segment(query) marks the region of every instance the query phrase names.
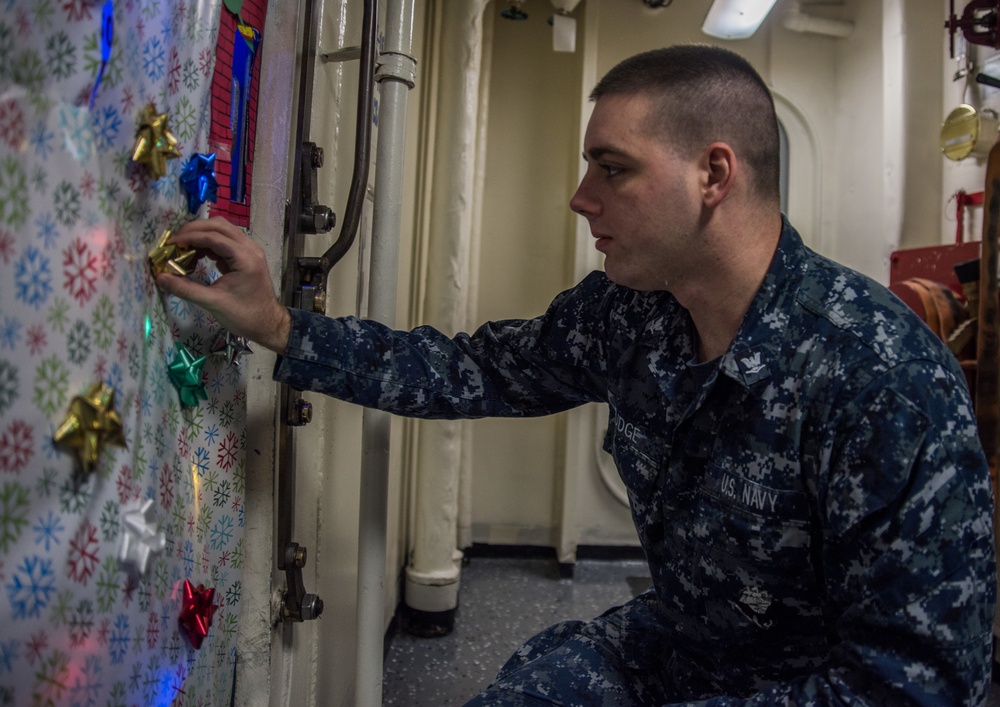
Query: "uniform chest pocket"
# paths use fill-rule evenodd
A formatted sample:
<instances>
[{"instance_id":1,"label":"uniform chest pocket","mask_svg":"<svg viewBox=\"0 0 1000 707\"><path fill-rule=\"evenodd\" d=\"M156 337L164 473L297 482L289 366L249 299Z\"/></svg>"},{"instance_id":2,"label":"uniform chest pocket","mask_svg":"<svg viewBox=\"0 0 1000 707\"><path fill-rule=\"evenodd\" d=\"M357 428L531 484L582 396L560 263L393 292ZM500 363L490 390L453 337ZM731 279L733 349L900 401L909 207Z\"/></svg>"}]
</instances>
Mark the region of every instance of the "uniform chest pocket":
<instances>
[{"instance_id":1,"label":"uniform chest pocket","mask_svg":"<svg viewBox=\"0 0 1000 707\"><path fill-rule=\"evenodd\" d=\"M608 427L603 444L603 450L613 457L619 474L628 492L633 511L637 511L637 506L646 506L649 502L662 466L664 454L664 444L661 438L655 436L645 427L626 416L612 405L609 409Z\"/></svg>"},{"instance_id":2,"label":"uniform chest pocket","mask_svg":"<svg viewBox=\"0 0 1000 707\"><path fill-rule=\"evenodd\" d=\"M810 509L806 493L796 490L780 489L750 480L714 464L709 464L697 494L695 519L698 535L709 547L737 558L742 558L761 567L804 569L809 560L810 534Z\"/></svg>"},{"instance_id":3,"label":"uniform chest pocket","mask_svg":"<svg viewBox=\"0 0 1000 707\"><path fill-rule=\"evenodd\" d=\"M786 649L793 645L805 657L821 647L825 636L819 598L819 585L811 554L809 502L804 492L766 486L710 463L696 492L692 509L696 554L694 575L696 586L702 588L701 611L709 627L733 646L752 646L763 655L778 644ZM782 637L776 641L767 640L768 635Z\"/></svg>"}]
</instances>

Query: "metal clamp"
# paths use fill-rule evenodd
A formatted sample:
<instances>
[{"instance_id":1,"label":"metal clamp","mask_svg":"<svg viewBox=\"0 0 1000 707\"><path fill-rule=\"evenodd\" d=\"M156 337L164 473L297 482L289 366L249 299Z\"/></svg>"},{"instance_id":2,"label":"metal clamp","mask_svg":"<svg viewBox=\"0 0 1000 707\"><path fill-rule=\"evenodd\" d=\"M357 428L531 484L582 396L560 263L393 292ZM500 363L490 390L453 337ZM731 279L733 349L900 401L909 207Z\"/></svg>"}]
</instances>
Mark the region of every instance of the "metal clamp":
<instances>
[{"instance_id":1,"label":"metal clamp","mask_svg":"<svg viewBox=\"0 0 1000 707\"><path fill-rule=\"evenodd\" d=\"M410 90L415 86L417 60L409 55L398 52L382 52L379 57L374 78L378 83L388 79L396 79L406 84Z\"/></svg>"},{"instance_id":2,"label":"metal clamp","mask_svg":"<svg viewBox=\"0 0 1000 707\"><path fill-rule=\"evenodd\" d=\"M287 413L287 424L294 427L304 426L312 422L313 410L312 404L297 396L292 396Z\"/></svg>"},{"instance_id":3,"label":"metal clamp","mask_svg":"<svg viewBox=\"0 0 1000 707\"><path fill-rule=\"evenodd\" d=\"M284 558L284 570L286 574L286 583L287 589L283 596L281 617L283 621L290 621L299 622L316 619L322 614L324 606L322 599L318 595L305 592L301 569L306 565L307 549L292 541L285 549Z\"/></svg>"},{"instance_id":4,"label":"metal clamp","mask_svg":"<svg viewBox=\"0 0 1000 707\"><path fill-rule=\"evenodd\" d=\"M326 277L329 269L325 258L307 257L300 257L296 259L297 274L296 281L297 285L293 295L293 307L307 311L323 314L326 312Z\"/></svg>"},{"instance_id":5,"label":"metal clamp","mask_svg":"<svg viewBox=\"0 0 1000 707\"><path fill-rule=\"evenodd\" d=\"M304 142L300 148L302 152L300 159L301 201L299 208L299 228L302 233L311 234L325 233L331 230L336 222L336 217L333 211L328 207L318 203L318 170L323 166L324 158L324 150L312 142Z\"/></svg>"}]
</instances>

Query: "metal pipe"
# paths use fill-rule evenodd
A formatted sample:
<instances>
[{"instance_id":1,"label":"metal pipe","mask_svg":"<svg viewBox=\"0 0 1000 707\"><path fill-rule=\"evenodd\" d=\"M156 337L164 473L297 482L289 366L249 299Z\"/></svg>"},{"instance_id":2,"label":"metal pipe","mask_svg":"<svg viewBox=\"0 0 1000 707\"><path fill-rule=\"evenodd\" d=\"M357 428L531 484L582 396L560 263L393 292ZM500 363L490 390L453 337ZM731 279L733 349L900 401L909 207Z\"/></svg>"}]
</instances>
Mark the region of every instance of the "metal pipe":
<instances>
[{"instance_id":1,"label":"metal pipe","mask_svg":"<svg viewBox=\"0 0 1000 707\"><path fill-rule=\"evenodd\" d=\"M408 90L414 85L416 63L411 54L413 0L388 0L384 50L381 55L376 79L380 82L380 118L376 160L368 316L390 326L395 326L398 267L398 250L401 221L402 187ZM386 542L390 433L390 415L381 411L366 408L363 414L358 574L356 704L365 707L376 707L382 704L382 692Z\"/></svg>"},{"instance_id":2,"label":"metal pipe","mask_svg":"<svg viewBox=\"0 0 1000 707\"><path fill-rule=\"evenodd\" d=\"M377 28L375 20L377 9L377 0L365 0L364 4L357 116L354 166L348 199L343 218L341 231L337 239L320 259L323 275L321 282L325 283L330 270L347 253L354 241L358 230L367 189L370 159L374 86L373 79L377 39L376 34Z\"/></svg>"},{"instance_id":3,"label":"metal pipe","mask_svg":"<svg viewBox=\"0 0 1000 707\"><path fill-rule=\"evenodd\" d=\"M428 159L432 161L431 182L433 186L428 196L426 298L422 321L443 331L460 331L468 325L468 302L473 209L476 136L482 56L482 16L488 0L463 1L439 0L432 4L441 17L439 36L434 39L439 49L434 143ZM421 425L413 486L416 506L412 543L405 579L406 630L423 635L438 635L452 630L460 586L460 567L455 555L458 514L458 489L461 460L461 421L439 420Z\"/></svg>"}]
</instances>

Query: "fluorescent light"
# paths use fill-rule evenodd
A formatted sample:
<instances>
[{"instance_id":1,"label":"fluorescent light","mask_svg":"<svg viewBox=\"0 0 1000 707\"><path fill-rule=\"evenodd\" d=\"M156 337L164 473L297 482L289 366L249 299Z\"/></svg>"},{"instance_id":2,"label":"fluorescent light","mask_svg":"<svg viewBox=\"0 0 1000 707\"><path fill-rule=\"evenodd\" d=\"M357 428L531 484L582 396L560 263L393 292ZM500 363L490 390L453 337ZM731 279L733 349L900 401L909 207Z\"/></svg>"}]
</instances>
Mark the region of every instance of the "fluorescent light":
<instances>
[{"instance_id":1,"label":"fluorescent light","mask_svg":"<svg viewBox=\"0 0 1000 707\"><path fill-rule=\"evenodd\" d=\"M752 36L777 0L714 0L702 27L703 33L722 39L743 39Z\"/></svg>"}]
</instances>

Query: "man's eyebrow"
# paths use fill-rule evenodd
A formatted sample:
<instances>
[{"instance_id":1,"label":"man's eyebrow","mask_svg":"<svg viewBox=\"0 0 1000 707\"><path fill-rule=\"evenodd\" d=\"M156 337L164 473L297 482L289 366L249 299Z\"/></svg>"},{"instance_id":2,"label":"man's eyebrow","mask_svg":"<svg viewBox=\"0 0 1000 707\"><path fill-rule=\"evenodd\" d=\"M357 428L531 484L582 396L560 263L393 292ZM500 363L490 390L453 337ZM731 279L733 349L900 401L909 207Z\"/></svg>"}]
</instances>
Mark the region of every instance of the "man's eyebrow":
<instances>
[{"instance_id":1,"label":"man's eyebrow","mask_svg":"<svg viewBox=\"0 0 1000 707\"><path fill-rule=\"evenodd\" d=\"M582 153L585 160L590 159L595 160L599 160L607 156L629 157L626 153L611 147L596 146L586 150Z\"/></svg>"}]
</instances>

